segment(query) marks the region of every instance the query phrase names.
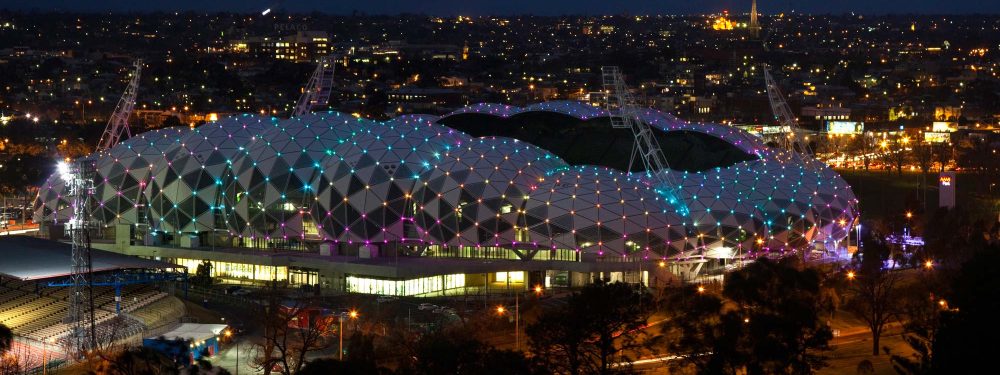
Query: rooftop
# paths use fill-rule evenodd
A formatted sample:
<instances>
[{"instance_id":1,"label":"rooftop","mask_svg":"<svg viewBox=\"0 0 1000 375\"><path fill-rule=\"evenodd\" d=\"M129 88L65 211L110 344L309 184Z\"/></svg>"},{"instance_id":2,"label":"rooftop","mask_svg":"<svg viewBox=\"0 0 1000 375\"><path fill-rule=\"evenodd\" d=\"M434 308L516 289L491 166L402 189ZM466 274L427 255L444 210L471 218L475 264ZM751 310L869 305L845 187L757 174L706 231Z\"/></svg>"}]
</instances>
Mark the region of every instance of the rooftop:
<instances>
[{"instance_id":1,"label":"rooftop","mask_svg":"<svg viewBox=\"0 0 1000 375\"><path fill-rule=\"evenodd\" d=\"M0 271L0 276L18 279L23 281L48 279L69 276L72 257L72 246L67 243L26 236L0 236ZM129 269L174 269L183 267L169 263L151 260L94 249L91 253L93 272L100 272Z\"/></svg>"}]
</instances>

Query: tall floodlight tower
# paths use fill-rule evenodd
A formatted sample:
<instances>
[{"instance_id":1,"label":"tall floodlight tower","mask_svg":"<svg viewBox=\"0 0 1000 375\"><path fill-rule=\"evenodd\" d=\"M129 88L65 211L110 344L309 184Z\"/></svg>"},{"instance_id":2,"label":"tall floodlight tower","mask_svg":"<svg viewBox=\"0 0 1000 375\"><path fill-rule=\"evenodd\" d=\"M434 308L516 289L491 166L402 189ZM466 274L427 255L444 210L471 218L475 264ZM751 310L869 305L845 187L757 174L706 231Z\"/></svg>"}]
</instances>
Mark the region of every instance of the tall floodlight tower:
<instances>
[{"instance_id":1,"label":"tall floodlight tower","mask_svg":"<svg viewBox=\"0 0 1000 375\"><path fill-rule=\"evenodd\" d=\"M130 80L125 92L118 103L115 110L111 116L98 144L96 151L98 152L109 149L123 139L123 133L128 139L131 135L127 121L133 110L135 105L142 66L142 59L137 59L134 63Z\"/></svg>"},{"instance_id":2,"label":"tall floodlight tower","mask_svg":"<svg viewBox=\"0 0 1000 375\"><path fill-rule=\"evenodd\" d=\"M801 159L808 166L812 165L809 160L812 153L803 130L799 127L796 119L793 114L778 85L770 73L768 65L763 65L762 68L764 75L767 93L772 110L776 120L782 129L782 135L777 141L779 146L787 150L793 155Z\"/></svg>"},{"instance_id":3,"label":"tall floodlight tower","mask_svg":"<svg viewBox=\"0 0 1000 375\"><path fill-rule=\"evenodd\" d=\"M333 55L320 57L316 68L306 86L297 104L292 113L292 117L297 117L308 113L317 107L328 104L334 79L335 69L336 65L335 58Z\"/></svg>"},{"instance_id":4,"label":"tall floodlight tower","mask_svg":"<svg viewBox=\"0 0 1000 375\"><path fill-rule=\"evenodd\" d=\"M629 167L631 171L633 161L638 157L642 161L645 168L645 174L654 182L656 191L682 216L688 216L689 210L678 193L679 185L671 174L671 170L661 149L655 133L648 123L641 120L639 107L627 87L619 68L615 66L603 66L602 71L602 77L604 92L606 96L605 109L609 112L612 128L626 128L632 131L635 141Z\"/></svg>"},{"instance_id":5,"label":"tall floodlight tower","mask_svg":"<svg viewBox=\"0 0 1000 375\"><path fill-rule=\"evenodd\" d=\"M752 0L751 8L750 13L749 30L751 38L755 39L759 39L761 30L758 19L758 14L756 0Z\"/></svg>"},{"instance_id":6,"label":"tall floodlight tower","mask_svg":"<svg viewBox=\"0 0 1000 375\"><path fill-rule=\"evenodd\" d=\"M92 265L90 248L91 213L90 208L91 200L94 190L94 162L89 158L82 158L72 162L59 162L58 172L67 185L72 211L72 215L65 225L71 234L72 246L72 259L70 276L72 287L69 298L69 310L67 320L73 327L69 343L70 351L79 355L96 346L96 339L92 284Z\"/></svg>"}]
</instances>

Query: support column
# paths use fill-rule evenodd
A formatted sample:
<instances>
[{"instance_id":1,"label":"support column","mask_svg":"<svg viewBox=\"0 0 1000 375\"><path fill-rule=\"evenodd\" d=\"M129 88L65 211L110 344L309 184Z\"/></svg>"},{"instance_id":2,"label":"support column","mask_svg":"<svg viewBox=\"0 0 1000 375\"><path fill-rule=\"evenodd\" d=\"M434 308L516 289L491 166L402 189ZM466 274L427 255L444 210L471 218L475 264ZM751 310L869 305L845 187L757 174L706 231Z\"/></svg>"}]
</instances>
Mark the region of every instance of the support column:
<instances>
[{"instance_id":1,"label":"support column","mask_svg":"<svg viewBox=\"0 0 1000 375\"><path fill-rule=\"evenodd\" d=\"M116 315L121 315L121 306L122 288L121 284L116 282L114 286L115 298L114 296L115 302L115 311Z\"/></svg>"}]
</instances>

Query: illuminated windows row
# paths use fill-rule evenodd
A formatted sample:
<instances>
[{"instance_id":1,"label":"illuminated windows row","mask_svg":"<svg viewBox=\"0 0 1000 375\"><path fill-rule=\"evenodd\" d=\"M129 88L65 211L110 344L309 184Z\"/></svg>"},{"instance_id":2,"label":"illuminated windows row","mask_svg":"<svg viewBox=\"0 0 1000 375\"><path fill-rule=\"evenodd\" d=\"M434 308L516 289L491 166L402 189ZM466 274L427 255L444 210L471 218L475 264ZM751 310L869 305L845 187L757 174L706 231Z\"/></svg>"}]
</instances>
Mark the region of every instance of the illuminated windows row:
<instances>
[{"instance_id":1,"label":"illuminated windows row","mask_svg":"<svg viewBox=\"0 0 1000 375\"><path fill-rule=\"evenodd\" d=\"M288 267L284 266L274 266L227 262L215 261L209 261L212 265L211 272L212 277L241 280L258 281L288 281ZM194 274L198 267L204 261L194 259L176 258L173 263L187 267L190 274Z\"/></svg>"},{"instance_id":2,"label":"illuminated windows row","mask_svg":"<svg viewBox=\"0 0 1000 375\"><path fill-rule=\"evenodd\" d=\"M435 276L406 280L389 280L349 276L346 279L346 286L348 292L371 294L399 296L414 296L444 291L448 289L462 288L466 285L465 274L454 274L448 275Z\"/></svg>"}]
</instances>

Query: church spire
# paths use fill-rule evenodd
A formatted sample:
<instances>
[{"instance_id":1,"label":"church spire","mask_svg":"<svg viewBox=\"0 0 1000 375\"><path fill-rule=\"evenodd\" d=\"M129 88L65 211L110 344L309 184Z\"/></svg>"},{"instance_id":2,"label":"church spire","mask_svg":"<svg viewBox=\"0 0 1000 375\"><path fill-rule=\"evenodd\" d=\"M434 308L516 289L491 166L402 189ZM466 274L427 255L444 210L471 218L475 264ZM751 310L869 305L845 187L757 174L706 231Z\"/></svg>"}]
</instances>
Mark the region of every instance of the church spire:
<instances>
[{"instance_id":1,"label":"church spire","mask_svg":"<svg viewBox=\"0 0 1000 375\"><path fill-rule=\"evenodd\" d=\"M756 39L759 38L761 28L758 22L758 14L756 0L752 0L750 15L749 30L752 38Z\"/></svg>"}]
</instances>

